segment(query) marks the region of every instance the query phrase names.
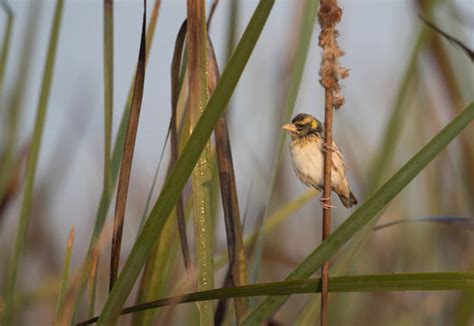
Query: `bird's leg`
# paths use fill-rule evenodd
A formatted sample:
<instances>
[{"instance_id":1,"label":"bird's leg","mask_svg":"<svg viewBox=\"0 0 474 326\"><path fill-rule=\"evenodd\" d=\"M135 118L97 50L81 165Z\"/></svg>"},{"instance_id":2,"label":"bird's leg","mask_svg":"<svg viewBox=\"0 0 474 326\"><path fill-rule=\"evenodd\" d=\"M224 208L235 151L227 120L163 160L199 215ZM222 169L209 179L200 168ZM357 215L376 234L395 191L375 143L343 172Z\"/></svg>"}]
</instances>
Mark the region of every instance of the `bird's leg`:
<instances>
[{"instance_id":1,"label":"bird's leg","mask_svg":"<svg viewBox=\"0 0 474 326\"><path fill-rule=\"evenodd\" d=\"M324 197L320 198L320 203L324 210L325 209L336 208L336 206L329 204L326 202L328 201L332 198L329 197Z\"/></svg>"}]
</instances>

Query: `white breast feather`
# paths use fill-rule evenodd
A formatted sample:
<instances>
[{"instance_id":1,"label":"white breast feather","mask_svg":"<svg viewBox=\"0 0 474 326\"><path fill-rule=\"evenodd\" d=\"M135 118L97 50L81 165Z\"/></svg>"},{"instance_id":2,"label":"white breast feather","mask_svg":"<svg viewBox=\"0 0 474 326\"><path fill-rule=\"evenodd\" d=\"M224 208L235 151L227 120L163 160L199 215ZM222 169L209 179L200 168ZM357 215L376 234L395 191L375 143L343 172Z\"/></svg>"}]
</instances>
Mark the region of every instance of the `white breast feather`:
<instances>
[{"instance_id":1,"label":"white breast feather","mask_svg":"<svg viewBox=\"0 0 474 326\"><path fill-rule=\"evenodd\" d=\"M293 167L298 178L309 187L313 187L322 191L323 182L324 164L324 157L322 149L322 140L318 138L316 141L300 143L291 143L290 148ZM331 175L332 189L345 196L349 196L350 191L345 174L345 168L342 156L337 145L333 141L333 147L335 150L332 157L333 169Z\"/></svg>"},{"instance_id":2,"label":"white breast feather","mask_svg":"<svg viewBox=\"0 0 474 326\"><path fill-rule=\"evenodd\" d=\"M322 141L303 144L302 146L298 145L292 145L290 148L293 166L298 177L303 183L310 187L319 188L323 182L323 177L324 157L321 150Z\"/></svg>"}]
</instances>

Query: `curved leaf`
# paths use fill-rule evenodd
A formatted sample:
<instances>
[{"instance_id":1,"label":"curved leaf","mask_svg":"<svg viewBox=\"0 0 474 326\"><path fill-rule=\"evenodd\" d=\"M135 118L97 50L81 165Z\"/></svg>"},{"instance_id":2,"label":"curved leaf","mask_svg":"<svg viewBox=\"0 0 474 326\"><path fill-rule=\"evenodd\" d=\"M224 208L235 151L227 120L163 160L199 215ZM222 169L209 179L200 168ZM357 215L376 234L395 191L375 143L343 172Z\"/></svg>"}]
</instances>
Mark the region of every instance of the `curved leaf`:
<instances>
[{"instance_id":1,"label":"curved leaf","mask_svg":"<svg viewBox=\"0 0 474 326\"><path fill-rule=\"evenodd\" d=\"M474 289L474 273L444 272L446 273L417 273L395 274L363 275L334 277L330 278L329 289L330 292L365 292L388 291L432 291L463 290ZM320 282L320 278L312 278L314 279L286 281L249 285L233 288L224 288L187 294L170 298L166 298L143 304L126 308L122 311L122 315L165 306L206 300L267 295L283 295L313 293L320 292L321 288ZM97 317L82 322L76 325L87 325L97 321Z\"/></svg>"}]
</instances>

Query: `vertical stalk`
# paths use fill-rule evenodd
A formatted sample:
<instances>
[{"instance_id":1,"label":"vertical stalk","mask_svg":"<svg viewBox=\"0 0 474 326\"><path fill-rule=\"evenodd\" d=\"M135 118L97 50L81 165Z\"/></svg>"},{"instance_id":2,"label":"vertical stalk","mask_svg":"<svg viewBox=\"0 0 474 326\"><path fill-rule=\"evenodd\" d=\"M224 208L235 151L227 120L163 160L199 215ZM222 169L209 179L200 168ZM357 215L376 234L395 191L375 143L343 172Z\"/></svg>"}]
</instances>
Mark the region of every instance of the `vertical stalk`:
<instances>
[{"instance_id":1,"label":"vertical stalk","mask_svg":"<svg viewBox=\"0 0 474 326\"><path fill-rule=\"evenodd\" d=\"M5 69L10 47L10 43L12 31L14 17L13 12L9 4L4 0L0 2L1 8L5 11L7 18L6 24L3 36L3 41L1 50L0 55L0 96L4 95L3 94L3 84L5 73Z\"/></svg>"},{"instance_id":2,"label":"vertical stalk","mask_svg":"<svg viewBox=\"0 0 474 326\"><path fill-rule=\"evenodd\" d=\"M62 309L63 304L66 293L69 277L70 264L72 253L74 238L74 226L70 230L68 238L65 252L62 278L61 282L57 301L56 312L56 319L59 319L59 314Z\"/></svg>"},{"instance_id":3,"label":"vertical stalk","mask_svg":"<svg viewBox=\"0 0 474 326\"><path fill-rule=\"evenodd\" d=\"M125 138L123 156L121 164L118 183L116 204L114 218L114 228L112 242L110 269L110 280L109 289L111 290L118 275L119 260L120 256L123 225L128 194L128 190L131 172L133 156L140 114L142 102L145 77L146 45L146 0L143 0L143 18L142 23L140 47L133 93L131 105L131 109Z\"/></svg>"},{"instance_id":4,"label":"vertical stalk","mask_svg":"<svg viewBox=\"0 0 474 326\"><path fill-rule=\"evenodd\" d=\"M327 149L331 149L332 139L333 107L333 94L331 89L327 88L325 90L325 120L324 124L325 132L324 130L325 144ZM322 326L326 326L328 323L328 289L329 275L328 277L329 264L327 260L322 266L321 273L322 290L321 291L321 316L320 320ZM332 150L327 150L324 155L324 181L323 198L328 205L331 205L331 181L332 159ZM322 241L324 241L330 234L331 218L331 206L323 207Z\"/></svg>"},{"instance_id":5,"label":"vertical stalk","mask_svg":"<svg viewBox=\"0 0 474 326\"><path fill-rule=\"evenodd\" d=\"M192 173L192 185L193 213L197 271L197 291L210 290L214 287L213 246L213 232L211 184L212 180L211 150L210 142L207 142ZM187 28L187 37L189 84L189 113L191 130L196 125L209 99L208 86L208 79L207 34L205 8L205 0L187 0L188 21ZM200 325L212 325L214 320L214 306L212 301L198 302Z\"/></svg>"},{"instance_id":6,"label":"vertical stalk","mask_svg":"<svg viewBox=\"0 0 474 326\"><path fill-rule=\"evenodd\" d=\"M25 183L22 202L14 248L8 267L7 281L5 288L5 307L2 325L7 326L12 324L13 315L12 313L16 282L19 271L19 267L26 240L31 210L36 171L41 145L43 132L47 111L51 86L52 82L62 15L64 2L63 0L57 0L56 2L52 26L44 70L39 101L37 110L32 138L32 142L29 150L26 171Z\"/></svg>"},{"instance_id":7,"label":"vertical stalk","mask_svg":"<svg viewBox=\"0 0 474 326\"><path fill-rule=\"evenodd\" d=\"M321 78L320 82L325 89L325 110L324 133L325 142L324 145L324 179L322 204L323 208L323 217L322 238L323 242L330 234L332 178L331 180L333 143L332 138L333 114L333 108L338 109L344 104L344 98L340 92L339 80L348 77L348 70L339 65L338 60L344 53L340 48L337 41L338 32L335 25L341 20L342 10L338 5L336 0L321 0L318 16L321 29L319 37L319 45L322 49L321 67L319 73ZM328 309L329 299L328 295L329 279L329 264L326 260L322 265L321 274L321 309L320 322L322 326L328 325Z\"/></svg>"},{"instance_id":8,"label":"vertical stalk","mask_svg":"<svg viewBox=\"0 0 474 326\"><path fill-rule=\"evenodd\" d=\"M104 74L104 155L104 173L103 188L107 196L111 196L112 188L112 184L110 164L111 143L111 139L113 116L113 107L114 73L114 25L113 4L113 0L104 0L103 8L104 24L103 28Z\"/></svg>"},{"instance_id":9,"label":"vertical stalk","mask_svg":"<svg viewBox=\"0 0 474 326\"><path fill-rule=\"evenodd\" d=\"M113 114L114 66L114 15L113 0L104 0L103 7L103 44L104 86L104 140L103 191L107 197L112 196L113 183L111 176L110 158L111 152L111 141ZM97 272L99 261L98 259L92 269L89 307L88 315L93 317L94 313L97 279Z\"/></svg>"}]
</instances>

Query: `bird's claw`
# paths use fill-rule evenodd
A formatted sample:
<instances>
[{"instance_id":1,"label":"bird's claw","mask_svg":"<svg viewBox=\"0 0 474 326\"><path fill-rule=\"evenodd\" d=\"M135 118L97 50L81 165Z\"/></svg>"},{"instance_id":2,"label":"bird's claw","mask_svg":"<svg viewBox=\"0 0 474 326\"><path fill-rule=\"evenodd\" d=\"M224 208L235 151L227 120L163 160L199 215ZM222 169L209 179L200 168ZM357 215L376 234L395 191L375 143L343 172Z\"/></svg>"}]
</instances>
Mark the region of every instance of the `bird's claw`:
<instances>
[{"instance_id":1,"label":"bird's claw","mask_svg":"<svg viewBox=\"0 0 474 326\"><path fill-rule=\"evenodd\" d=\"M334 150L332 146L327 144L328 143L323 143L322 147L322 151L325 152L333 152Z\"/></svg>"},{"instance_id":2,"label":"bird's claw","mask_svg":"<svg viewBox=\"0 0 474 326\"><path fill-rule=\"evenodd\" d=\"M320 203L324 210L325 209L336 208L336 206L332 205L327 203L328 200L329 202L331 198L329 197L323 197L321 198L320 199Z\"/></svg>"}]
</instances>

